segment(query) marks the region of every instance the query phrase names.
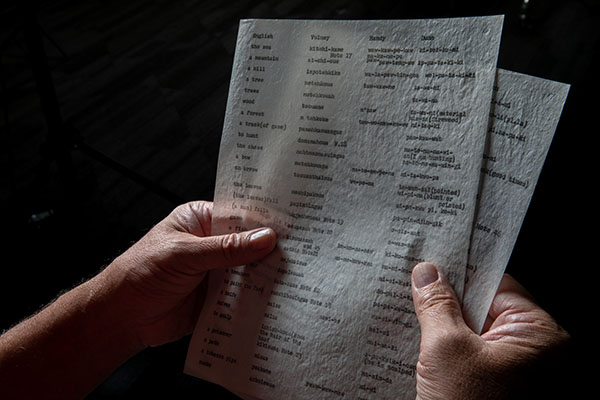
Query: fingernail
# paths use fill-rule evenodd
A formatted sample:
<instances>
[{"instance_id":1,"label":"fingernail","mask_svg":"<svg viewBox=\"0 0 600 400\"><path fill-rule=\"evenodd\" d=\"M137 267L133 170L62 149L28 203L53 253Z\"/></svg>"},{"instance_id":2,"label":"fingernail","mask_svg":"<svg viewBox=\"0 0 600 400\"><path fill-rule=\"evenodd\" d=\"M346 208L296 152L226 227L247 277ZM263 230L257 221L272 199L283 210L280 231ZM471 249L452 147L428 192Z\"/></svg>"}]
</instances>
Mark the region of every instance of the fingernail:
<instances>
[{"instance_id":1,"label":"fingernail","mask_svg":"<svg viewBox=\"0 0 600 400\"><path fill-rule=\"evenodd\" d=\"M413 270L412 275L414 284L417 289L420 289L438 280L439 276L437 268L434 264L424 262L416 265Z\"/></svg>"},{"instance_id":2,"label":"fingernail","mask_svg":"<svg viewBox=\"0 0 600 400\"><path fill-rule=\"evenodd\" d=\"M262 250L269 247L273 247L273 243L274 231L270 228L263 228L258 230L251 234L249 241L250 246L254 250Z\"/></svg>"}]
</instances>

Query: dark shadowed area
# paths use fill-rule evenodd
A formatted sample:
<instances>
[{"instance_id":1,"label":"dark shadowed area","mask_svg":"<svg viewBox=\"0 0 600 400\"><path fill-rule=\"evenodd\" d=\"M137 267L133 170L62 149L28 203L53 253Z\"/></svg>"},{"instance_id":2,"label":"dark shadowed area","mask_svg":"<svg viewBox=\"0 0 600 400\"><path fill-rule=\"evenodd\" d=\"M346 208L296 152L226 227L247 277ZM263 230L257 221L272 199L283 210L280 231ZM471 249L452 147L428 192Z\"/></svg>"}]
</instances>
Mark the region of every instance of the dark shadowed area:
<instances>
[{"instance_id":1,"label":"dark shadowed area","mask_svg":"<svg viewBox=\"0 0 600 400\"><path fill-rule=\"evenodd\" d=\"M597 135L600 2L592 0L469 1L305 0L168 1L164 0L100 1L87 0L9 1L0 4L0 204L2 208L2 260L0 264L0 330L4 330L39 309L63 291L94 275L181 202L200 199L212 200L220 141L239 19L246 18L399 19L506 14L498 67L572 84L571 90L508 269L578 341L588 325L582 316L597 260L589 256L597 218L594 186L597 181L593 143ZM217 386L182 374L189 337L169 345L148 349L129 361L91 395L89 399L147 397L199 398L203 392L217 398L237 398Z\"/></svg>"}]
</instances>

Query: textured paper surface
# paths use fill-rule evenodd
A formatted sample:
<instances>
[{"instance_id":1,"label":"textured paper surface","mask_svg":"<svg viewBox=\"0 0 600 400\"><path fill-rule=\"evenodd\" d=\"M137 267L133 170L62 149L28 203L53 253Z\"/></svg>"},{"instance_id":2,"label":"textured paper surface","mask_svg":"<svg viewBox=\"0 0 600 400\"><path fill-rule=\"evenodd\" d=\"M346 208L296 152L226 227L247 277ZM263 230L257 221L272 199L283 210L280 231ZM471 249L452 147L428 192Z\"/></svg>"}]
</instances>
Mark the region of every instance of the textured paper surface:
<instances>
[{"instance_id":1,"label":"textured paper surface","mask_svg":"<svg viewBox=\"0 0 600 400\"><path fill-rule=\"evenodd\" d=\"M569 85L546 80L498 68L490 116L489 136L484 153L476 219L476 229L472 236L473 244L470 252L463 307L463 313L468 324L479 333L484 324L492 300L503 274L523 220L568 93ZM253 396L237 393L243 399L252 400Z\"/></svg>"},{"instance_id":2,"label":"textured paper surface","mask_svg":"<svg viewBox=\"0 0 600 400\"><path fill-rule=\"evenodd\" d=\"M504 272L524 218L567 96L569 85L538 78L505 70L498 69L490 118L487 144L483 160L477 216L472 238L463 303L463 313L468 324L475 332L480 332L485 322L491 303Z\"/></svg>"},{"instance_id":3,"label":"textured paper surface","mask_svg":"<svg viewBox=\"0 0 600 400\"><path fill-rule=\"evenodd\" d=\"M461 297L466 265L501 30L502 16L437 20L381 21L310 21L244 20L240 25L219 160L213 220L214 234L233 232L268 225L278 231L278 248L260 264L211 273L206 303L191 342L185 372L221 384L228 389L265 399L296 398L414 398L414 380L419 334L410 291L410 271L416 263L424 259L442 266Z\"/></svg>"}]
</instances>

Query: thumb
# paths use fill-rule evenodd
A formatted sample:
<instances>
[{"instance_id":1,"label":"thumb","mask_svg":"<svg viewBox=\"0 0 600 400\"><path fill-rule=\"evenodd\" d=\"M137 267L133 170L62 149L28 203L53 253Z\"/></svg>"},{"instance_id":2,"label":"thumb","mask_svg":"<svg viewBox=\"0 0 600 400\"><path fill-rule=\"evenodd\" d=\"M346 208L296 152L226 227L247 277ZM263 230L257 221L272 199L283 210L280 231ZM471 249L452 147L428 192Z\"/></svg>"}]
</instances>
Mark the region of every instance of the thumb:
<instances>
[{"instance_id":1,"label":"thumb","mask_svg":"<svg viewBox=\"0 0 600 400\"><path fill-rule=\"evenodd\" d=\"M259 228L251 231L230 233L223 235L197 238L197 245L194 251L198 263L203 269L226 268L243 265L260 260L270 253L274 248L276 244L276 235L273 229L269 228Z\"/></svg>"},{"instance_id":2,"label":"thumb","mask_svg":"<svg viewBox=\"0 0 600 400\"><path fill-rule=\"evenodd\" d=\"M424 262L415 266L412 272L412 292L415 309L421 328L422 341L426 341L430 338L434 337L440 330L445 331L466 327L462 314L461 308L455 293L446 277L434 264Z\"/></svg>"}]
</instances>

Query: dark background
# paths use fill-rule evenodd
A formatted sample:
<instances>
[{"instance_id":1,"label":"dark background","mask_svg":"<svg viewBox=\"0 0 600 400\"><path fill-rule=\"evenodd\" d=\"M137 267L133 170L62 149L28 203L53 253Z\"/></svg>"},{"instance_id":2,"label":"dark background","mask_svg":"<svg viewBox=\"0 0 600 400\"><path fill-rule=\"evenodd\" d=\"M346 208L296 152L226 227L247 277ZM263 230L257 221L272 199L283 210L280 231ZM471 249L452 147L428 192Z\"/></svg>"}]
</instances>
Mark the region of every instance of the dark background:
<instances>
[{"instance_id":1,"label":"dark background","mask_svg":"<svg viewBox=\"0 0 600 400\"><path fill-rule=\"evenodd\" d=\"M579 342L594 316L588 313L597 264L592 241L597 239L595 187L598 181L594 164L597 153L592 143L597 136L600 1L412 1L360 0L116 1L56 1L9 1L0 6L0 75L2 107L0 146L1 259L0 264L0 329L6 329L56 297L58 293L93 275L184 200L212 199L218 153L239 18L401 19L506 14L498 67L572 84L571 90L508 269ZM96 398L167 395L171 398L195 397L206 390L226 398L224 390L184 375L182 371L188 339L142 352L123 366L89 397ZM52 103L52 86L59 101ZM47 57L47 70L44 66L41 49ZM54 86L43 85L48 76Z\"/></svg>"}]
</instances>

